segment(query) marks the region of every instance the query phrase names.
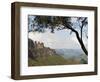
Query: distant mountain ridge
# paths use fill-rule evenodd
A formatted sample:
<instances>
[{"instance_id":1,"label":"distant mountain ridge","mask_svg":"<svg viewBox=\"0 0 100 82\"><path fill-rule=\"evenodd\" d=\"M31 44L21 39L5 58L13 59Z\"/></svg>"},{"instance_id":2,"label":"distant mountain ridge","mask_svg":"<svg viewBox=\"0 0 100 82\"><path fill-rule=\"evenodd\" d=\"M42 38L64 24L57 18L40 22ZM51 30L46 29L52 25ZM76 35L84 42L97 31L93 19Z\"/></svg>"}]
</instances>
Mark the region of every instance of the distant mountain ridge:
<instances>
[{"instance_id":1,"label":"distant mountain ridge","mask_svg":"<svg viewBox=\"0 0 100 82\"><path fill-rule=\"evenodd\" d=\"M74 58L80 60L83 58L83 59L87 60L87 57L81 49L55 49L56 53L63 56L63 57L67 59L70 58Z\"/></svg>"},{"instance_id":2,"label":"distant mountain ridge","mask_svg":"<svg viewBox=\"0 0 100 82\"><path fill-rule=\"evenodd\" d=\"M88 60L86 55L85 55L81 49L54 49L47 47L44 46L44 43L38 42L39 41L34 41L30 39L28 39L28 56L29 60L27 61L29 61L28 65L30 66L35 65L58 65L62 64L60 65L69 64L87 64L87 60Z\"/></svg>"}]
</instances>

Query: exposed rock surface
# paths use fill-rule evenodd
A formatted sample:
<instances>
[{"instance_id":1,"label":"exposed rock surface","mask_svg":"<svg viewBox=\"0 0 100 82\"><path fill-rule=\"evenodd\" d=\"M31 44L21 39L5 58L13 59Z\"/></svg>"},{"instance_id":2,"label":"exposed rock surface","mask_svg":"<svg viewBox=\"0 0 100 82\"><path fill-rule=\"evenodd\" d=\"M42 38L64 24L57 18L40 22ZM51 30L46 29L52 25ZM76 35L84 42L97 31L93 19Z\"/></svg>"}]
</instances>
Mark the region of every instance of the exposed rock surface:
<instances>
[{"instance_id":1,"label":"exposed rock surface","mask_svg":"<svg viewBox=\"0 0 100 82\"><path fill-rule=\"evenodd\" d=\"M31 39L28 39L28 57L35 60L38 56L39 57L46 58L48 56L57 55L55 50L48 47L45 47L44 44L36 41L32 41Z\"/></svg>"}]
</instances>

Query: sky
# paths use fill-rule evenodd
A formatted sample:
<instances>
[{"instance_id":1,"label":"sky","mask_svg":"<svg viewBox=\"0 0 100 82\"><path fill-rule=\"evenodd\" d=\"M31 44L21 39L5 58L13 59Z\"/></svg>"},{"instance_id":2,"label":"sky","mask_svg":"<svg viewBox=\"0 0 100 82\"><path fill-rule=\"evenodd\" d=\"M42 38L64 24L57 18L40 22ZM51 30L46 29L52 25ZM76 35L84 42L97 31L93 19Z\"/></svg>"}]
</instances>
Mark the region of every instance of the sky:
<instances>
[{"instance_id":1,"label":"sky","mask_svg":"<svg viewBox=\"0 0 100 82\"><path fill-rule=\"evenodd\" d=\"M43 42L45 47L49 47L53 49L81 49L80 45L77 39L75 34L74 33L70 34L70 30L66 29L62 30L59 30L59 31L55 29L54 33L49 32L52 30L48 29L44 29L47 30L43 33L35 32L29 32L28 37L34 41L36 41ZM84 40L84 44L87 44L87 41ZM32 19L32 16L29 17ZM74 18L73 21L75 20Z\"/></svg>"},{"instance_id":2,"label":"sky","mask_svg":"<svg viewBox=\"0 0 100 82\"><path fill-rule=\"evenodd\" d=\"M80 46L78 42L74 33L71 34L71 36L69 32L71 31L64 29L66 30L58 30L60 31L55 30L55 33L51 33L50 30L51 29L46 29L46 32L45 33L33 32L29 32L29 38L35 41L43 42L44 44L44 46L49 47L55 49L80 49Z\"/></svg>"}]
</instances>

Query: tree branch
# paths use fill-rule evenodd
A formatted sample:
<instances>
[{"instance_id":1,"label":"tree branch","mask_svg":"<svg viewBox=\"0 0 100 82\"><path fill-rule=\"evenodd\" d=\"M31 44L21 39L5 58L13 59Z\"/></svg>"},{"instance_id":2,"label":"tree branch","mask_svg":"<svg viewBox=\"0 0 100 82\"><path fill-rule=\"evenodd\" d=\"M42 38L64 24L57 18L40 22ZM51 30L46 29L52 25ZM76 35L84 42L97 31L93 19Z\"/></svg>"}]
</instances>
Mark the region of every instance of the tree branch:
<instances>
[{"instance_id":1,"label":"tree branch","mask_svg":"<svg viewBox=\"0 0 100 82\"><path fill-rule=\"evenodd\" d=\"M75 33L78 41L81 46L82 49L87 56L88 54L88 52L86 48L85 47L83 42L79 36L79 33L73 28L69 25L67 23L66 28L68 28L69 29Z\"/></svg>"}]
</instances>

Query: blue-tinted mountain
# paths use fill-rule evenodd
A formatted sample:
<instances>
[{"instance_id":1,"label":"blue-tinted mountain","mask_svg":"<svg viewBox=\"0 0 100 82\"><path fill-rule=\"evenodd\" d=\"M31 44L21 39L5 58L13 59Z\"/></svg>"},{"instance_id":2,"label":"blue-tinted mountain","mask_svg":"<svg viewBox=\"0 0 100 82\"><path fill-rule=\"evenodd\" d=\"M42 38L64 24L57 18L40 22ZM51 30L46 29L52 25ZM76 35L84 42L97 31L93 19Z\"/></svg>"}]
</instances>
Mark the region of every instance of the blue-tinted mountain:
<instances>
[{"instance_id":1,"label":"blue-tinted mountain","mask_svg":"<svg viewBox=\"0 0 100 82\"><path fill-rule=\"evenodd\" d=\"M81 49L55 49L56 53L62 56L67 59L71 58L72 60L72 58L80 60L83 59L87 60L87 57Z\"/></svg>"}]
</instances>

